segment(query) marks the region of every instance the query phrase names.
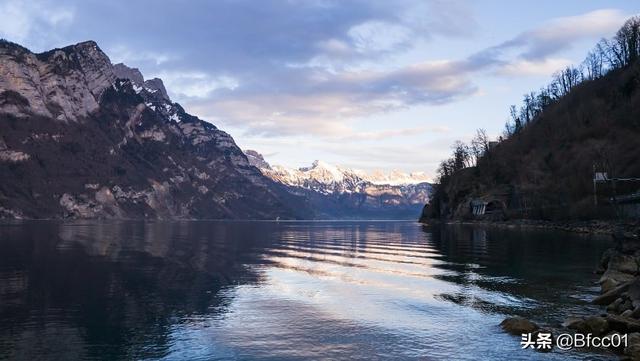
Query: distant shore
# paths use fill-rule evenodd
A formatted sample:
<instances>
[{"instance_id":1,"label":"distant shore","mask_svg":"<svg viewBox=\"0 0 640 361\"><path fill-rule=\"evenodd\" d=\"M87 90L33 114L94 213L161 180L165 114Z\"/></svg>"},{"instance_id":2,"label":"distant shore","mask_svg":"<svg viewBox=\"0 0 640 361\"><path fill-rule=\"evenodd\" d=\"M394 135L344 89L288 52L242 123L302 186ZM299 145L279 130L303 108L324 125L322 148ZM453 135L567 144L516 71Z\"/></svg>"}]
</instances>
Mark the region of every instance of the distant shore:
<instances>
[{"instance_id":1,"label":"distant shore","mask_svg":"<svg viewBox=\"0 0 640 361\"><path fill-rule=\"evenodd\" d=\"M427 224L448 224L471 225L479 225L506 228L528 228L549 229L558 230L575 233L596 234L610 235L621 234L628 236L640 234L640 221L636 220L628 220L624 221L610 220L574 221L554 221L540 220L524 219L500 221L480 220L449 220L427 219L421 219L420 222Z\"/></svg>"}]
</instances>

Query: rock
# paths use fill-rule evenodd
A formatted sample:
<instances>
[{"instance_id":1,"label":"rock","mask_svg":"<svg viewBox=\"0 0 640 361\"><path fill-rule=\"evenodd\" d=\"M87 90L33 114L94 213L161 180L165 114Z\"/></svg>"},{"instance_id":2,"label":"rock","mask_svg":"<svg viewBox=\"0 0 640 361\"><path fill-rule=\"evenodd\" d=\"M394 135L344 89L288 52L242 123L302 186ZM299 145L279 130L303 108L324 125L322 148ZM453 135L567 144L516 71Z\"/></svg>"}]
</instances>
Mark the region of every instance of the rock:
<instances>
[{"instance_id":1,"label":"rock","mask_svg":"<svg viewBox=\"0 0 640 361\"><path fill-rule=\"evenodd\" d=\"M627 346L624 350L624 354L628 356L633 360L640 360L640 333L634 333L628 333Z\"/></svg>"},{"instance_id":2,"label":"rock","mask_svg":"<svg viewBox=\"0 0 640 361\"><path fill-rule=\"evenodd\" d=\"M579 330L582 333L590 333L596 336L600 336L606 334L609 329L609 324L606 318L598 316L590 316L585 319L584 322L587 329L586 332Z\"/></svg>"},{"instance_id":3,"label":"rock","mask_svg":"<svg viewBox=\"0 0 640 361\"><path fill-rule=\"evenodd\" d=\"M605 278L601 284L601 292L604 293L605 293L619 285L619 282L611 278Z\"/></svg>"},{"instance_id":4,"label":"rock","mask_svg":"<svg viewBox=\"0 0 640 361\"><path fill-rule=\"evenodd\" d=\"M595 298L592 303L600 305L607 305L613 302L620 297L622 293L626 291L630 287L631 282L625 282L619 286Z\"/></svg>"},{"instance_id":5,"label":"rock","mask_svg":"<svg viewBox=\"0 0 640 361\"><path fill-rule=\"evenodd\" d=\"M617 312L618 307L622 304L624 300L622 298L618 298L606 307L607 311L613 312Z\"/></svg>"},{"instance_id":6,"label":"rock","mask_svg":"<svg viewBox=\"0 0 640 361\"><path fill-rule=\"evenodd\" d=\"M524 318L520 317L509 317L502 321L500 324L504 331L514 335L520 335L524 333L532 333L539 329L538 325Z\"/></svg>"},{"instance_id":7,"label":"rock","mask_svg":"<svg viewBox=\"0 0 640 361\"><path fill-rule=\"evenodd\" d=\"M3 71L0 80L0 89L15 92L27 101L28 109L18 111L15 107L4 104L0 105L0 113L9 113L19 116L27 116L34 114L65 121L78 121L98 109L100 97L105 89L110 87L115 78L109 58L100 50L95 42L88 41L60 49L54 49L44 53L34 54L23 48L11 44L0 46L0 67Z\"/></svg>"},{"instance_id":8,"label":"rock","mask_svg":"<svg viewBox=\"0 0 640 361\"><path fill-rule=\"evenodd\" d=\"M628 309L624 311L620 314L620 316L625 317L632 317L633 311L634 310Z\"/></svg>"},{"instance_id":9,"label":"rock","mask_svg":"<svg viewBox=\"0 0 640 361\"><path fill-rule=\"evenodd\" d=\"M610 257L608 265L607 270L612 270L624 273L637 274L638 270L638 263L636 262L636 258L630 255L620 254L615 254Z\"/></svg>"},{"instance_id":10,"label":"rock","mask_svg":"<svg viewBox=\"0 0 640 361\"><path fill-rule=\"evenodd\" d=\"M627 317L620 316L611 314L607 314L606 319L610 329L622 332L636 332L640 331L640 321Z\"/></svg>"},{"instance_id":11,"label":"rock","mask_svg":"<svg viewBox=\"0 0 640 361\"><path fill-rule=\"evenodd\" d=\"M596 273L600 274L605 272L607 269L609 262L610 259L612 255L617 254L617 251L613 248L608 248L603 254L600 260L596 270Z\"/></svg>"},{"instance_id":12,"label":"rock","mask_svg":"<svg viewBox=\"0 0 640 361\"><path fill-rule=\"evenodd\" d=\"M631 301L628 299L627 299L622 303L620 304L618 308L617 307L618 312L622 313L628 311L632 311L633 309L633 307Z\"/></svg>"},{"instance_id":13,"label":"rock","mask_svg":"<svg viewBox=\"0 0 640 361\"><path fill-rule=\"evenodd\" d=\"M632 282L627 291L627 294L629 298L634 306L635 307L640 306L640 280L637 279Z\"/></svg>"},{"instance_id":14,"label":"rock","mask_svg":"<svg viewBox=\"0 0 640 361\"><path fill-rule=\"evenodd\" d=\"M619 284L632 281L636 278L633 274L625 273L614 270L607 270L601 277L598 282L598 283L602 284L610 280Z\"/></svg>"},{"instance_id":15,"label":"rock","mask_svg":"<svg viewBox=\"0 0 640 361\"><path fill-rule=\"evenodd\" d=\"M571 329L577 329L578 325L579 325L585 322L584 321L582 318L576 317L568 317L562 324L562 326Z\"/></svg>"}]
</instances>

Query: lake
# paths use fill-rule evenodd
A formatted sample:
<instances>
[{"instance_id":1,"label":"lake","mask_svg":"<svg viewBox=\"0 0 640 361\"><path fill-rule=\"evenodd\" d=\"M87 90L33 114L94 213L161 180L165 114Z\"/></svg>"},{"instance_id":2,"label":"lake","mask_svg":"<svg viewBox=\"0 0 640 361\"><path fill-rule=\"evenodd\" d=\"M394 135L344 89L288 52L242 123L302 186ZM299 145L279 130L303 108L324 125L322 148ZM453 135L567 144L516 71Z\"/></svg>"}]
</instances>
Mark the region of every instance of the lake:
<instances>
[{"instance_id":1,"label":"lake","mask_svg":"<svg viewBox=\"0 0 640 361\"><path fill-rule=\"evenodd\" d=\"M520 315L545 325L558 326L568 315L598 312L587 302L598 293L593 270L603 251L612 245L606 238L551 231L485 228L473 226L427 226L414 222L234 222L212 221L159 222L79 222L29 221L0 224L0 360L113 360L124 359L209 360L224 359L257 360L321 359L524 360L614 359L610 354L586 354L581 351L541 353L520 348L520 338L503 333L498 324L508 315Z\"/></svg>"}]
</instances>

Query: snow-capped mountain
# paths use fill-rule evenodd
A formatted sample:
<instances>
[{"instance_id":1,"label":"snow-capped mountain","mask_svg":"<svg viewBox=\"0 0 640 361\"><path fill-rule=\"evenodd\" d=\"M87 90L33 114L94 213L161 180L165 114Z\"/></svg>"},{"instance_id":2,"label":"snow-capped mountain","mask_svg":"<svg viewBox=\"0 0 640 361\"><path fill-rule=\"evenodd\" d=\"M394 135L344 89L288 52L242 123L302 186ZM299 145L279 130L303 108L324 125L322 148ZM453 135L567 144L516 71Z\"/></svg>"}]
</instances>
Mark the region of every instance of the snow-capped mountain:
<instances>
[{"instance_id":1,"label":"snow-capped mountain","mask_svg":"<svg viewBox=\"0 0 640 361\"><path fill-rule=\"evenodd\" d=\"M313 162L311 166L296 169L275 165L271 166L257 151L247 150L245 153L250 163L259 169L265 175L273 180L286 186L296 195L306 195L312 205L321 216L327 218L413 218L418 215L423 205L428 202L431 186L428 182L428 177L423 173L415 173L409 174L398 171L387 173L376 171L372 173L341 167L317 160Z\"/></svg>"}]
</instances>

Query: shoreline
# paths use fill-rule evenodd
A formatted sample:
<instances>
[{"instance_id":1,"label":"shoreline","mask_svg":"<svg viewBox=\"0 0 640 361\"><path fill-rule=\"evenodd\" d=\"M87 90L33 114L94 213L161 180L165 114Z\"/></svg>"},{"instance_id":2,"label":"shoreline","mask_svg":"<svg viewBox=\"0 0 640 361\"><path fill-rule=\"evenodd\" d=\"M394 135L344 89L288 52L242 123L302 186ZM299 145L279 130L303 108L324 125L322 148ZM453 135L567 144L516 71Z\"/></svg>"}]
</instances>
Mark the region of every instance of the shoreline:
<instances>
[{"instance_id":1,"label":"shoreline","mask_svg":"<svg viewBox=\"0 0 640 361\"><path fill-rule=\"evenodd\" d=\"M501 228L527 228L556 230L574 233L587 234L593 234L613 236L618 236L624 238L634 238L640 236L640 221L626 220L627 221L609 220L571 221L551 221L541 220L523 219L503 221L479 220L450 220L428 219L420 219L419 222L425 224L467 225L477 225Z\"/></svg>"}]
</instances>

